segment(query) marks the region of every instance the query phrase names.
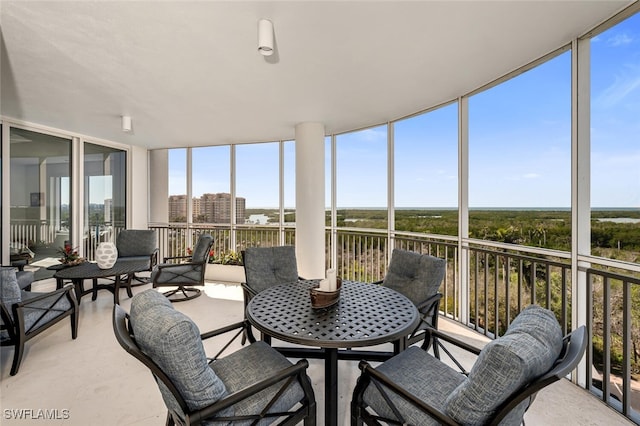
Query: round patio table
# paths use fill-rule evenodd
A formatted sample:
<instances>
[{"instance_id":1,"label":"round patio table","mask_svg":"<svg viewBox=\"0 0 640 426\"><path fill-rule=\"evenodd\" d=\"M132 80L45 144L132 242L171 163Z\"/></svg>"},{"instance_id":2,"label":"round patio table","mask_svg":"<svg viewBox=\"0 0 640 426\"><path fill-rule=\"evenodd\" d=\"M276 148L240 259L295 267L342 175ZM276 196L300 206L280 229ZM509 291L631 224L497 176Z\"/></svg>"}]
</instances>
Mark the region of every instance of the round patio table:
<instances>
[{"instance_id":1,"label":"round patio table","mask_svg":"<svg viewBox=\"0 0 640 426\"><path fill-rule=\"evenodd\" d=\"M337 303L327 308L312 308L309 291L311 287L318 284L318 280L299 280L298 282L283 284L266 289L253 297L247 307L247 318L256 329L275 338L292 343L323 348L325 363L325 425L337 425L337 416L338 348L349 348L369 346L396 341L414 330L419 322L419 313L414 304L407 298L394 290L374 284L349 281L343 281L340 297Z\"/></svg>"},{"instance_id":2,"label":"round patio table","mask_svg":"<svg viewBox=\"0 0 640 426\"><path fill-rule=\"evenodd\" d=\"M75 287L76 298L79 304L82 296L92 293L92 300L96 300L98 290L103 289L107 290L113 293L114 297L114 303L119 305L119 292L124 280L128 296L132 298L131 285L131 279L134 273L148 270L149 266L149 259L143 260L118 260L113 267L108 269L100 269L96 263L90 262L86 262L78 265L65 267L56 271L54 277L57 283L57 287L61 288L64 280L71 280ZM98 283L98 278L113 278L113 283L106 284ZM90 279L94 282L92 288L85 290L84 283L85 279Z\"/></svg>"}]
</instances>

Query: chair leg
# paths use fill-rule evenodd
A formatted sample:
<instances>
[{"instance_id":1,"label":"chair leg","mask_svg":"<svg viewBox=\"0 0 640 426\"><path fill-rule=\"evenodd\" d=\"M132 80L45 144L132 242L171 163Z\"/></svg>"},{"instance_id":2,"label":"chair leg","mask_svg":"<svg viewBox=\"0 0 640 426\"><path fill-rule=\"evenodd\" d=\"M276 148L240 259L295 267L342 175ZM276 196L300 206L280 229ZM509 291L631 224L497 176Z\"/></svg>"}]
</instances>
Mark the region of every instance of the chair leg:
<instances>
[{"instance_id":1,"label":"chair leg","mask_svg":"<svg viewBox=\"0 0 640 426\"><path fill-rule=\"evenodd\" d=\"M170 412L168 412L167 415L166 421L165 425L168 426L175 426L175 423L172 416Z\"/></svg>"},{"instance_id":2,"label":"chair leg","mask_svg":"<svg viewBox=\"0 0 640 426\"><path fill-rule=\"evenodd\" d=\"M79 313L79 309L75 308L74 311L70 316L71 327L72 339L77 339L78 329Z\"/></svg>"},{"instance_id":3,"label":"chair leg","mask_svg":"<svg viewBox=\"0 0 640 426\"><path fill-rule=\"evenodd\" d=\"M307 426L316 426L316 406L315 402L310 402L308 408L308 415L304 420L304 425Z\"/></svg>"},{"instance_id":4,"label":"chair leg","mask_svg":"<svg viewBox=\"0 0 640 426\"><path fill-rule=\"evenodd\" d=\"M12 376L16 375L19 369L24 352L24 336L21 337L23 338L19 338L14 347L14 356L10 374Z\"/></svg>"}]
</instances>

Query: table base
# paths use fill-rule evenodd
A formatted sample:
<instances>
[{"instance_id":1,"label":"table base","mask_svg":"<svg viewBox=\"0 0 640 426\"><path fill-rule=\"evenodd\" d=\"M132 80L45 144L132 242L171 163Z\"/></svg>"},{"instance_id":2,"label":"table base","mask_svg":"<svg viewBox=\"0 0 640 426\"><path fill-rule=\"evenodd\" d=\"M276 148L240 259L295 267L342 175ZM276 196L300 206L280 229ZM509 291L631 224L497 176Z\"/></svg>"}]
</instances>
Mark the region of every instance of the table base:
<instances>
[{"instance_id":1,"label":"table base","mask_svg":"<svg viewBox=\"0 0 640 426\"><path fill-rule=\"evenodd\" d=\"M97 278L92 278L73 279L69 280L74 284L76 298L78 302L80 306L82 296L92 294L92 301L96 301L98 290L107 290L113 294L114 298L114 304L119 304L119 295L123 280L121 276L116 275L113 284L99 284ZM124 280L125 287L127 291L127 295L131 298L133 296L131 288L131 276L129 273ZM56 280L56 286L58 289L63 287L64 283L64 279L58 278ZM84 284L85 279L92 279L92 287L88 289L85 289ZM106 280L110 278L102 278Z\"/></svg>"}]
</instances>

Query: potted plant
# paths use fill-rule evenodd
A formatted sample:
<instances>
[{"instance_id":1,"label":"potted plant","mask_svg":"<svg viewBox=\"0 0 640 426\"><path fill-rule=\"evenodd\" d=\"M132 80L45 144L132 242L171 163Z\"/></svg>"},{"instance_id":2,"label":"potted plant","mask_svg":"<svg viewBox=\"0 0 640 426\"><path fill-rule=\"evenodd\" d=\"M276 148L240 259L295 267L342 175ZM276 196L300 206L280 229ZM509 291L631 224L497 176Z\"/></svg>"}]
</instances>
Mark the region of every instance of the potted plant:
<instances>
[{"instance_id":1,"label":"potted plant","mask_svg":"<svg viewBox=\"0 0 640 426\"><path fill-rule=\"evenodd\" d=\"M224 251L216 254L215 252L210 253L209 262L205 271L205 279L209 281L228 283L240 283L245 281L244 267L240 253L233 251Z\"/></svg>"}]
</instances>

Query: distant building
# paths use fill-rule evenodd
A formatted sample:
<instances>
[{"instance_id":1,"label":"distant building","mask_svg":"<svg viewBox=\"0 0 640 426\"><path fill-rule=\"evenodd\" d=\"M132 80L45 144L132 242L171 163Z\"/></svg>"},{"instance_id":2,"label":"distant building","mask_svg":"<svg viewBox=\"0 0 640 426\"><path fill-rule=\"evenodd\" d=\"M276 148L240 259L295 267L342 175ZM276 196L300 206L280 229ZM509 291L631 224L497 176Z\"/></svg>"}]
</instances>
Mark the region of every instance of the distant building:
<instances>
[{"instance_id":1,"label":"distant building","mask_svg":"<svg viewBox=\"0 0 640 426\"><path fill-rule=\"evenodd\" d=\"M169 198L169 222L181 222L186 221L187 211L187 206L186 202L187 198L186 195L170 195Z\"/></svg>"},{"instance_id":2,"label":"distant building","mask_svg":"<svg viewBox=\"0 0 640 426\"><path fill-rule=\"evenodd\" d=\"M207 193L198 198L192 198L193 222L208 223L231 223L231 195L228 193ZM169 197L169 221L185 221L187 214L186 195L173 195ZM244 197L236 197L236 224L245 224L246 200Z\"/></svg>"}]
</instances>

